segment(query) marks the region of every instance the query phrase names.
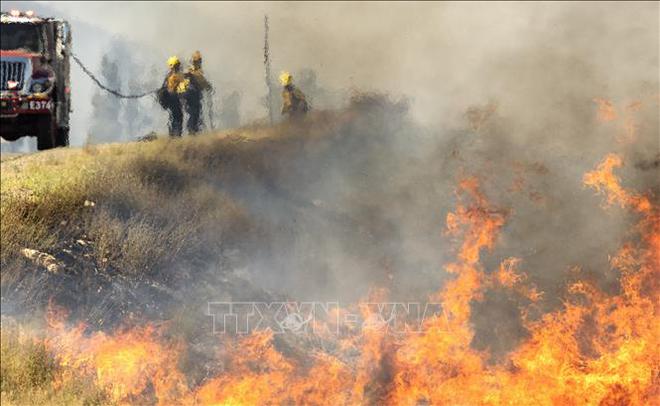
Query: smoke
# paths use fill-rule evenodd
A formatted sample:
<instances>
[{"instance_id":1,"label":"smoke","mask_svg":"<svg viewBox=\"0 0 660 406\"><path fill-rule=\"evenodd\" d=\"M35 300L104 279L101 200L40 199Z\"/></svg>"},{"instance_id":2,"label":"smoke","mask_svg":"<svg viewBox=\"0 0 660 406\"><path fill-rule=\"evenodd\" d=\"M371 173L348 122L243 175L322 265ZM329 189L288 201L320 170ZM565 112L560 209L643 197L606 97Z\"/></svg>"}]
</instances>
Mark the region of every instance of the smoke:
<instances>
[{"instance_id":1,"label":"smoke","mask_svg":"<svg viewBox=\"0 0 660 406\"><path fill-rule=\"evenodd\" d=\"M533 125L541 113L547 116L568 88L573 92L587 90L598 95L613 97L629 96L631 86L639 87L642 82L651 93L657 85L658 47L658 5L653 3L526 4L522 3L303 3L227 3L197 2L169 3L136 2L119 7L114 3L95 2L81 5L63 2L38 2L54 14L71 19L81 35L74 37L74 50L93 66L97 66L101 52L110 46L102 34L87 35L87 25L110 36L120 36L130 41L135 50L149 55L145 64L163 67L166 57L175 53L185 60L196 48L203 52L206 70L218 89L243 94L241 115L248 121L267 115L260 101L265 93L263 74L263 15L268 13L271 23L271 50L273 71L311 69L317 72L319 82L331 89L376 90L410 97L413 117L425 124L444 124L461 114L466 106L496 98L501 109ZM78 69L73 69L75 90L91 85ZM74 114L90 119L85 100L78 105ZM79 90L78 97L90 98Z\"/></svg>"},{"instance_id":2,"label":"smoke","mask_svg":"<svg viewBox=\"0 0 660 406\"><path fill-rule=\"evenodd\" d=\"M331 87L376 89L410 97L410 113L391 111L370 116L367 125L343 130L342 135L365 137L364 144L339 146L322 159L294 156L274 183L301 200L343 215L329 220L310 207L307 214L286 208L279 195L243 190L246 202L254 202L253 213L279 226L270 253L254 261L255 281L302 299L355 299L373 285L388 286L400 297L420 297L442 281L441 265L451 255L450 242L441 235L444 216L451 207L453 186L460 173L480 175L487 195L499 206L512 211L496 252L486 256L485 267L492 271L505 256L522 257L522 267L546 294L545 310L559 305L570 268L578 266L608 290L615 290L618 275L609 266L608 257L623 241L631 220L618 211L594 214L601 201L582 186L582 174L593 168L607 152L621 151L629 163L621 172L628 186L658 195L658 167L646 164L658 159L658 5L556 4L474 5L361 5L339 6L287 5L285 14L270 10L274 28L280 20L292 32L282 53L293 66L304 63L302 55L311 51L320 77ZM520 331L514 302L489 297L477 313L480 346L497 341L492 332ZM612 123L599 123L595 98L613 99L620 118ZM626 140L626 120L636 123L635 140ZM274 29L272 42L275 49L279 32ZM304 44L293 34L305 32ZM492 322L505 326L494 330Z\"/></svg>"},{"instance_id":3,"label":"smoke","mask_svg":"<svg viewBox=\"0 0 660 406\"><path fill-rule=\"evenodd\" d=\"M494 205L511 211L496 252L486 255L485 268L492 271L505 256L522 257L521 267L548 297L547 308L560 304L560 291L572 266L580 266L611 290L617 275L608 266L608 255L620 245L630 220L619 211L595 214L601 200L581 186L582 175L610 151L622 151L629 163L622 171L625 183L636 190L658 192L658 103L659 3L245 3L132 3L119 6L115 3L49 3L53 11L130 40L137 47L154 51L145 64L161 67L171 53L186 59L196 48L203 52L205 69L217 88L241 94L241 116L246 122L267 116L261 101L266 91L263 75L263 14L270 16L273 71L313 69L321 86L348 94L350 89L377 90L390 95L392 103L374 97L367 108L353 107L359 116L349 126L333 126L320 120L314 122L329 139L311 139L277 157L257 151L249 163L260 162L268 177L255 179L250 165L238 163L235 180L215 185L243 203L255 221L268 230L266 245L242 252L254 284L302 300L356 300L374 286L387 286L395 297L419 299L439 287L445 275L441 269L452 255L451 242L442 232L445 216L454 204L453 186L461 175L477 174ZM480 344L513 340L493 336L492 322L513 327L496 330L519 336L514 301L488 297L477 317ZM613 122L599 123L595 98L612 99L619 118ZM91 38L74 36L74 48L85 50ZM88 79L74 69L73 86L86 86ZM627 120L636 123L635 140L626 140ZM73 114L86 115L82 100ZM82 59L98 59L82 52Z\"/></svg>"}]
</instances>

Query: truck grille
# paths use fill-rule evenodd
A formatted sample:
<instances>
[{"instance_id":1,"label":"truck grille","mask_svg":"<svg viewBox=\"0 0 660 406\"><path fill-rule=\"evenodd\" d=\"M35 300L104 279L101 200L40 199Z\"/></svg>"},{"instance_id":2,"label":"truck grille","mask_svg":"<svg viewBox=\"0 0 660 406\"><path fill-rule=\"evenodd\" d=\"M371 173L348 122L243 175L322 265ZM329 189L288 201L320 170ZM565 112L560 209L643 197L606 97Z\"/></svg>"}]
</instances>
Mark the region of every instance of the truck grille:
<instances>
[{"instance_id":1,"label":"truck grille","mask_svg":"<svg viewBox=\"0 0 660 406\"><path fill-rule=\"evenodd\" d=\"M18 85L11 90L21 90L24 85L25 62L1 61L0 64L0 90L4 91L6 90L10 90L7 82L12 81L18 82Z\"/></svg>"}]
</instances>

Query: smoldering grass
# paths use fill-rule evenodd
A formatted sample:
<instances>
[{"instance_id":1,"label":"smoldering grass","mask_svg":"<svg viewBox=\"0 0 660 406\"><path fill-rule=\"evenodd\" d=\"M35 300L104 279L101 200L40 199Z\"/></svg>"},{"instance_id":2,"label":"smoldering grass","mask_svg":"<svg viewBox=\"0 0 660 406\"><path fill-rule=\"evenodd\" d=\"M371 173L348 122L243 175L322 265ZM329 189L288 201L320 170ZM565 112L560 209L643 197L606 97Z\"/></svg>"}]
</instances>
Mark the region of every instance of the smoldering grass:
<instances>
[{"instance_id":1,"label":"smoldering grass","mask_svg":"<svg viewBox=\"0 0 660 406\"><path fill-rule=\"evenodd\" d=\"M70 370L61 366L54 354L50 352L41 337L34 333L30 328L14 323L10 323L3 321L0 331L0 381L1 399L3 405L69 404L88 405L108 405L112 403L103 389L95 385L91 377L79 375L77 371Z\"/></svg>"}]
</instances>

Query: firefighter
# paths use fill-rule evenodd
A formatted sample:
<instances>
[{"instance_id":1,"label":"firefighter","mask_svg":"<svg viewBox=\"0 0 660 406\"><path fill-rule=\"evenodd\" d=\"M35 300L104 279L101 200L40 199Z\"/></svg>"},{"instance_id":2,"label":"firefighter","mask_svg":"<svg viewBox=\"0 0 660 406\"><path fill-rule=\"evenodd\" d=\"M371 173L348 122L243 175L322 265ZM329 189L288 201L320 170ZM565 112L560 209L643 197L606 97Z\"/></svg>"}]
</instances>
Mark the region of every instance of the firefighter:
<instances>
[{"instance_id":1,"label":"firefighter","mask_svg":"<svg viewBox=\"0 0 660 406\"><path fill-rule=\"evenodd\" d=\"M187 129L189 134L195 134L200 131L201 123L202 100L204 92L210 92L212 87L204 75L202 68L202 56L199 51L195 51L192 56L191 60L191 64L185 75L190 84L185 96L186 110L188 114Z\"/></svg>"},{"instance_id":2,"label":"firefighter","mask_svg":"<svg viewBox=\"0 0 660 406\"><path fill-rule=\"evenodd\" d=\"M171 56L167 62L169 70L162 87L157 95L161 106L169 111L169 135L173 137L180 137L182 133L183 121L183 115L181 99L183 94L187 91L189 82L184 76L181 71L181 63L177 56Z\"/></svg>"},{"instance_id":3,"label":"firefighter","mask_svg":"<svg viewBox=\"0 0 660 406\"><path fill-rule=\"evenodd\" d=\"M283 86L282 95L282 109L281 114L286 115L290 118L299 118L304 116L308 112L309 108L304 93L293 84L293 79L291 74L287 72L282 72L280 76L280 81Z\"/></svg>"}]
</instances>

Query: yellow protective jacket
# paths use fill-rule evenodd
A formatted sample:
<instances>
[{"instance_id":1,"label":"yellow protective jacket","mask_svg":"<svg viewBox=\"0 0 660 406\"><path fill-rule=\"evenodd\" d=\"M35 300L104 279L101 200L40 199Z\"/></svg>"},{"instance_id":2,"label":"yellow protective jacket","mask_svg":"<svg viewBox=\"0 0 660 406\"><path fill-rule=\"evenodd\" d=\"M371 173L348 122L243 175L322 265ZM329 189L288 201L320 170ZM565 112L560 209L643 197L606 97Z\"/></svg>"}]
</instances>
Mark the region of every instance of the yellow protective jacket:
<instances>
[{"instance_id":1,"label":"yellow protective jacket","mask_svg":"<svg viewBox=\"0 0 660 406\"><path fill-rule=\"evenodd\" d=\"M167 89L170 94L182 94L186 92L188 88L189 84L189 80L185 78L181 72L173 71L168 74L166 81Z\"/></svg>"},{"instance_id":2,"label":"yellow protective jacket","mask_svg":"<svg viewBox=\"0 0 660 406\"><path fill-rule=\"evenodd\" d=\"M307 113L308 109L308 104L305 96L303 92L296 87L292 85L288 85L283 88L282 94L282 115L286 114L293 115L303 114Z\"/></svg>"},{"instance_id":3,"label":"yellow protective jacket","mask_svg":"<svg viewBox=\"0 0 660 406\"><path fill-rule=\"evenodd\" d=\"M199 91L207 91L212 89L210 82L206 78L202 69L197 67L191 66L186 73L186 77L190 80L190 84L191 84L193 88Z\"/></svg>"}]
</instances>

